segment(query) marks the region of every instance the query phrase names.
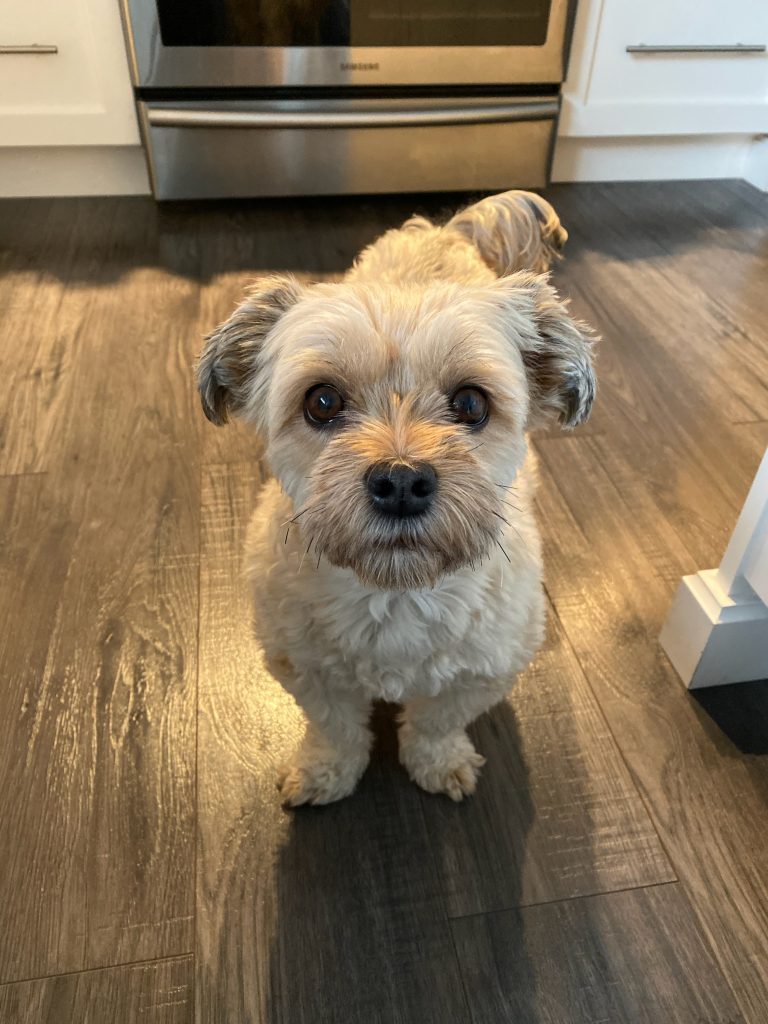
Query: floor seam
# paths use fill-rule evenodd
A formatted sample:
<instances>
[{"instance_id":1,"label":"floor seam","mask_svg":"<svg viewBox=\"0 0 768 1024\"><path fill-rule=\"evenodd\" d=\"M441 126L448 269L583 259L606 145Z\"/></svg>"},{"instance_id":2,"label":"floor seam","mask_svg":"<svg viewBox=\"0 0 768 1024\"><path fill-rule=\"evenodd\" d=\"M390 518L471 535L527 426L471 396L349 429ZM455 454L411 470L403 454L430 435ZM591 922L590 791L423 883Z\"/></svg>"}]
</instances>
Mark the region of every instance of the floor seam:
<instances>
[{"instance_id":1,"label":"floor seam","mask_svg":"<svg viewBox=\"0 0 768 1024\"><path fill-rule=\"evenodd\" d=\"M568 903L583 900L614 896L620 894L683 884L676 875L674 878L636 886L628 886L617 889L601 890L526 903L516 904L484 911L477 911L466 914L449 916L449 921L454 922L461 921L477 917L482 917L525 910L562 903Z\"/></svg>"},{"instance_id":2,"label":"floor seam","mask_svg":"<svg viewBox=\"0 0 768 1024\"><path fill-rule=\"evenodd\" d=\"M677 881L680 881L676 868L669 851L662 838L648 803L639 785L628 761L604 710L578 652L571 641L570 635L560 615L554 598L546 584L543 585L553 612L560 627L564 641L568 646L575 660L595 703L597 711L611 739L623 766L642 805L649 823L656 837L668 865Z\"/></svg>"},{"instance_id":3,"label":"floor seam","mask_svg":"<svg viewBox=\"0 0 768 1024\"><path fill-rule=\"evenodd\" d=\"M173 954L166 956L122 962L81 969L27 977L0 982L0 989L14 985L38 982L114 970L129 967L147 966L160 963L167 963L173 961L194 958L194 950Z\"/></svg>"}]
</instances>

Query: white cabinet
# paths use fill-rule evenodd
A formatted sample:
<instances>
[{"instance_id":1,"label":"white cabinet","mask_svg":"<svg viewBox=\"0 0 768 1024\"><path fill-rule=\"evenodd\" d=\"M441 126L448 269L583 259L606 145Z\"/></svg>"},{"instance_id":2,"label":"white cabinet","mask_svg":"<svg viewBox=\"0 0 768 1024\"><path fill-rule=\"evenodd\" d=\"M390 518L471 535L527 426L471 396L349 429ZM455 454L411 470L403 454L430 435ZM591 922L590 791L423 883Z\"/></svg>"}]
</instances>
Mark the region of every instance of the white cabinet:
<instances>
[{"instance_id":1,"label":"white cabinet","mask_svg":"<svg viewBox=\"0 0 768 1024\"><path fill-rule=\"evenodd\" d=\"M569 73L565 88L560 134L566 136L646 136L727 133L759 133L768 131L768 53L734 49L739 45L765 46L768 42L768 0L699 0L695 3L678 0L580 0ZM694 47L692 52L668 51L661 47ZM726 46L733 50L705 49ZM640 52L626 49L642 45Z\"/></svg>"},{"instance_id":2,"label":"white cabinet","mask_svg":"<svg viewBox=\"0 0 768 1024\"><path fill-rule=\"evenodd\" d=\"M138 144L139 136L117 0L0 0L0 146L121 146ZM55 52L20 52L33 46L55 48Z\"/></svg>"}]
</instances>

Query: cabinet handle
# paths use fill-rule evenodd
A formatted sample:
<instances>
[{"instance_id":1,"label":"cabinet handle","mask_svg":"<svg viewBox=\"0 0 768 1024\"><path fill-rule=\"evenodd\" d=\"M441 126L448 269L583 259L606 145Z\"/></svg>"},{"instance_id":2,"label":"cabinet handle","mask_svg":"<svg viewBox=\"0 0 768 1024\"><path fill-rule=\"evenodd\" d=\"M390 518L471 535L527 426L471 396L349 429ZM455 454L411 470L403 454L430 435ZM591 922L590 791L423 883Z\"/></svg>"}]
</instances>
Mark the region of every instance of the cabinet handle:
<instances>
[{"instance_id":1,"label":"cabinet handle","mask_svg":"<svg viewBox=\"0 0 768 1024\"><path fill-rule=\"evenodd\" d=\"M49 44L29 44L25 45L0 45L0 55L19 55L24 54L43 55L54 54L58 53L58 46Z\"/></svg>"},{"instance_id":2,"label":"cabinet handle","mask_svg":"<svg viewBox=\"0 0 768 1024\"><path fill-rule=\"evenodd\" d=\"M650 45L641 43L626 46L626 52L644 54L670 53L766 53L766 44L748 44L738 43L732 44L694 45L682 44L660 45Z\"/></svg>"}]
</instances>

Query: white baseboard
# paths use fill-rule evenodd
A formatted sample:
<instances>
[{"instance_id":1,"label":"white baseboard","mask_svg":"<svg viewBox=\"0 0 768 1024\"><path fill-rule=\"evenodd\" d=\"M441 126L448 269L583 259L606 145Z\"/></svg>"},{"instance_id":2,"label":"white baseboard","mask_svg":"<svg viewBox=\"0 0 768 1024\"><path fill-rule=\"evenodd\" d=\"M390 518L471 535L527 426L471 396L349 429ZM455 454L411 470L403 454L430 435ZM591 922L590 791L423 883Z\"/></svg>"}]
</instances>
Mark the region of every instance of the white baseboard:
<instances>
[{"instance_id":1,"label":"white baseboard","mask_svg":"<svg viewBox=\"0 0 768 1024\"><path fill-rule=\"evenodd\" d=\"M661 644L684 683L690 689L768 678L768 608L754 593L736 601L717 585L717 570L708 570L683 578L660 637Z\"/></svg>"},{"instance_id":2,"label":"white baseboard","mask_svg":"<svg viewBox=\"0 0 768 1024\"><path fill-rule=\"evenodd\" d=\"M130 195L149 194L150 188L143 151L140 146L110 147L74 147L0 147L0 197L69 196L92 195Z\"/></svg>"},{"instance_id":3,"label":"white baseboard","mask_svg":"<svg viewBox=\"0 0 768 1024\"><path fill-rule=\"evenodd\" d=\"M745 163L752 140L748 135L594 138L557 137L551 179L557 182L672 180L739 178L745 176Z\"/></svg>"},{"instance_id":4,"label":"white baseboard","mask_svg":"<svg viewBox=\"0 0 768 1024\"><path fill-rule=\"evenodd\" d=\"M660 138L557 138L551 180L558 182L639 180L671 180L705 178L745 178L758 188L768 191L768 138L753 140L749 135ZM110 147L74 147L0 147L0 197L150 194L150 188L142 149L138 146Z\"/></svg>"},{"instance_id":5,"label":"white baseboard","mask_svg":"<svg viewBox=\"0 0 768 1024\"><path fill-rule=\"evenodd\" d=\"M746 181L763 191L768 191L768 136L764 135L754 139L749 147L745 159L743 175Z\"/></svg>"}]
</instances>

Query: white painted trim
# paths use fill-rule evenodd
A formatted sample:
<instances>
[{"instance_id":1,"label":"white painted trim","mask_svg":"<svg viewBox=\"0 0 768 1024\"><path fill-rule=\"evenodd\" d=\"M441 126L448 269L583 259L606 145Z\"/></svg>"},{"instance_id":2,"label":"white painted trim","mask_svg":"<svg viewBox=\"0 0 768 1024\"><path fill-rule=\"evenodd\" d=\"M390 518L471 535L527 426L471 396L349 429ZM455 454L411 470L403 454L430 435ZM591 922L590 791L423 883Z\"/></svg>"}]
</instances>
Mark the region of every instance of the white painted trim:
<instances>
[{"instance_id":1,"label":"white painted trim","mask_svg":"<svg viewBox=\"0 0 768 1024\"><path fill-rule=\"evenodd\" d=\"M561 116L558 131L561 136L585 137L714 135L712 134L755 134L768 131L768 104L764 99L724 100L720 102L707 100L702 102L674 100L662 101L592 100L586 103L566 94L563 99Z\"/></svg>"},{"instance_id":2,"label":"white painted trim","mask_svg":"<svg viewBox=\"0 0 768 1024\"><path fill-rule=\"evenodd\" d=\"M763 135L754 139L746 152L743 173L744 179L757 188L768 192L768 135Z\"/></svg>"},{"instance_id":3,"label":"white painted trim","mask_svg":"<svg viewBox=\"0 0 768 1024\"><path fill-rule=\"evenodd\" d=\"M747 135L734 135L579 139L567 137L557 137L552 170L552 181L557 182L668 180L741 178L751 137Z\"/></svg>"},{"instance_id":4,"label":"white painted trim","mask_svg":"<svg viewBox=\"0 0 768 1024\"><path fill-rule=\"evenodd\" d=\"M661 644L686 685L693 688L759 679L768 679L768 451L766 451L719 568L700 572L683 578L660 636Z\"/></svg>"},{"instance_id":5,"label":"white painted trim","mask_svg":"<svg viewBox=\"0 0 768 1024\"><path fill-rule=\"evenodd\" d=\"M768 451L766 451L747 497L723 558L717 572L717 582L720 589L732 596L743 591L741 580L746 580L753 591L768 605Z\"/></svg>"},{"instance_id":6,"label":"white painted trim","mask_svg":"<svg viewBox=\"0 0 768 1024\"><path fill-rule=\"evenodd\" d=\"M587 101L595 61L597 54L597 43L603 14L604 0L580 0L577 7L567 78L564 84L564 95L577 97L582 104Z\"/></svg>"},{"instance_id":7,"label":"white painted trim","mask_svg":"<svg viewBox=\"0 0 768 1024\"><path fill-rule=\"evenodd\" d=\"M0 148L0 197L10 197L149 194L150 189L143 150L140 146L116 147L74 147L39 147Z\"/></svg>"},{"instance_id":8,"label":"white painted trim","mask_svg":"<svg viewBox=\"0 0 768 1024\"><path fill-rule=\"evenodd\" d=\"M684 683L690 689L768 678L768 607L754 595L749 599L735 600L718 587L716 569L683 578L660 636L661 644Z\"/></svg>"}]
</instances>

